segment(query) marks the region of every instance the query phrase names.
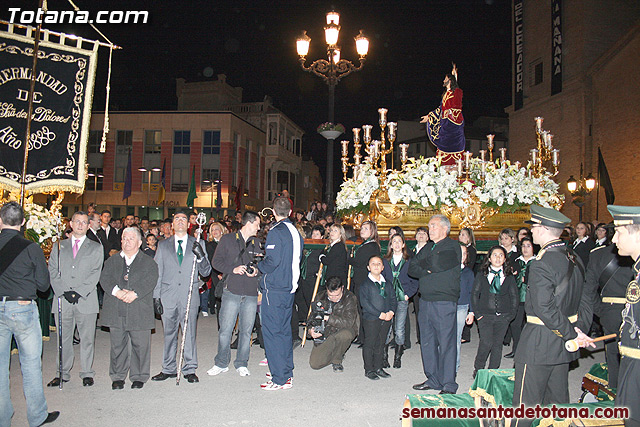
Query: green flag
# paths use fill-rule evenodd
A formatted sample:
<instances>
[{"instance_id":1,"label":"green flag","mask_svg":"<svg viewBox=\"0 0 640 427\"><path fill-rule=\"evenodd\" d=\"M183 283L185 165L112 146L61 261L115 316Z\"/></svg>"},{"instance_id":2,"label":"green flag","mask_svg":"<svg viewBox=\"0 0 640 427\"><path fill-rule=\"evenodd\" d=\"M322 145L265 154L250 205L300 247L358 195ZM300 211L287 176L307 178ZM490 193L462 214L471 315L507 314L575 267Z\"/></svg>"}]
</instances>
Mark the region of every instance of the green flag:
<instances>
[{"instance_id":1,"label":"green flag","mask_svg":"<svg viewBox=\"0 0 640 427\"><path fill-rule=\"evenodd\" d=\"M195 180L195 167L194 165L192 172L192 176L187 198L187 205L188 207L192 207L195 199L197 198Z\"/></svg>"}]
</instances>

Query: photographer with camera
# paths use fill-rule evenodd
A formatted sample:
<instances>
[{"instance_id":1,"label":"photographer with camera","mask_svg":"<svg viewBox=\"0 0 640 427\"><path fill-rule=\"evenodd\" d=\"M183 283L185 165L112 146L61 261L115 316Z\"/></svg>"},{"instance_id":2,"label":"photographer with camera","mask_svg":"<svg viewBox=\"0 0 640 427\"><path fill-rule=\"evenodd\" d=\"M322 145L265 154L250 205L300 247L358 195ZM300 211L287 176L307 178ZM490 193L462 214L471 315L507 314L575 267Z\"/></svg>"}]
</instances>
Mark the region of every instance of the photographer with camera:
<instances>
[{"instance_id":1,"label":"photographer with camera","mask_svg":"<svg viewBox=\"0 0 640 427\"><path fill-rule=\"evenodd\" d=\"M314 339L314 345L309 362L312 369L320 369L332 363L334 373L343 371L342 360L351 343L357 335L360 324L360 320L358 312L358 302L355 294L345 288L343 283L339 277L334 276L327 279L326 284L326 289L319 294L312 304L312 312L307 322L310 337Z\"/></svg>"},{"instance_id":2,"label":"photographer with camera","mask_svg":"<svg viewBox=\"0 0 640 427\"><path fill-rule=\"evenodd\" d=\"M258 270L255 264L264 253L256 236L261 224L259 215L252 211L246 211L242 217L242 228L235 233L223 235L220 239L212 261L212 268L224 274L218 285L223 287L222 300L219 317L220 327L219 331L218 352L215 358L215 365L206 372L212 376L227 372L231 357L230 340L238 317L238 348L234 366L240 376L249 376L251 372L247 368L250 352L250 340L255 321L258 299Z\"/></svg>"}]
</instances>

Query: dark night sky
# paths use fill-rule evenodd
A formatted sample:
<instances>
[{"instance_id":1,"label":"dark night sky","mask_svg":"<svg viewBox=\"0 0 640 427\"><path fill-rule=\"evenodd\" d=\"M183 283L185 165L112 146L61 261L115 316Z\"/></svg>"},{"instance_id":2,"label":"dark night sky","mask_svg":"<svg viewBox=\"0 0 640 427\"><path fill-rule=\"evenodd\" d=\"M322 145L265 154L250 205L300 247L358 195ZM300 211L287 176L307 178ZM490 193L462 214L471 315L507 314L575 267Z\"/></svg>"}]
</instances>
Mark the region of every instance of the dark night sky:
<instances>
[{"instance_id":1,"label":"dark night sky","mask_svg":"<svg viewBox=\"0 0 640 427\"><path fill-rule=\"evenodd\" d=\"M203 71L209 66L214 76L224 73L230 85L243 87L243 102L261 101L266 94L272 97L275 105L306 131L304 153L312 156L324 175L326 146L323 138L315 132L316 127L327 120L328 88L321 78L301 70L295 48L295 38L305 29L311 38L310 60L327 57L323 29L326 12L333 8L340 13L342 57L357 62L353 38L361 28L370 40L370 50L363 70L346 77L337 85L335 116L347 128L377 123L377 108L389 108L389 120L415 120L438 105L442 89L442 78L451 68L452 60L458 65L461 88L465 94L463 112L468 123L482 114L505 116L503 109L511 103L511 60L510 22L511 2L507 0L405 0L329 2L305 1L124 1L94 2L75 0L79 8L94 11L99 7L115 10L149 10L149 24L99 25L99 29L124 50L114 52L112 73L111 108L121 110L170 110L176 107L175 78L182 77L189 81L207 80ZM103 111L108 51L101 47L93 108ZM61 25L48 28L94 39L100 37L87 25ZM68 2L49 0L49 8L69 10Z\"/></svg>"}]
</instances>

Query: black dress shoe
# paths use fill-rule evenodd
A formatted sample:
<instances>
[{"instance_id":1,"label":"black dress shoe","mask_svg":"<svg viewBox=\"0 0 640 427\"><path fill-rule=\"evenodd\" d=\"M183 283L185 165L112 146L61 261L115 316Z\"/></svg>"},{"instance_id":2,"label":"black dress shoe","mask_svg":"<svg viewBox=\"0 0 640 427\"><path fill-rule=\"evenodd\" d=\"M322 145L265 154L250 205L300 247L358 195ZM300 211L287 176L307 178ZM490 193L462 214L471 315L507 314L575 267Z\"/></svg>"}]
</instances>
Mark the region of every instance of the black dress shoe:
<instances>
[{"instance_id":1,"label":"black dress shoe","mask_svg":"<svg viewBox=\"0 0 640 427\"><path fill-rule=\"evenodd\" d=\"M152 377L152 381L163 381L169 378L176 378L177 376L177 374L169 374L162 372Z\"/></svg>"},{"instance_id":2,"label":"black dress shoe","mask_svg":"<svg viewBox=\"0 0 640 427\"><path fill-rule=\"evenodd\" d=\"M83 386L93 386L94 384L94 379L90 377L86 377L84 378L83 379Z\"/></svg>"},{"instance_id":3,"label":"black dress shoe","mask_svg":"<svg viewBox=\"0 0 640 427\"><path fill-rule=\"evenodd\" d=\"M112 381L112 390L116 390L123 389L125 381L123 380Z\"/></svg>"},{"instance_id":4,"label":"black dress shoe","mask_svg":"<svg viewBox=\"0 0 640 427\"><path fill-rule=\"evenodd\" d=\"M476 380L475 379L477 375L478 370L476 369L475 368L472 375L472 379Z\"/></svg>"},{"instance_id":5,"label":"black dress shoe","mask_svg":"<svg viewBox=\"0 0 640 427\"><path fill-rule=\"evenodd\" d=\"M365 377L371 380L379 380L380 378L375 372L371 371L365 373Z\"/></svg>"},{"instance_id":6,"label":"black dress shoe","mask_svg":"<svg viewBox=\"0 0 640 427\"><path fill-rule=\"evenodd\" d=\"M427 381L424 382L419 384L412 385L414 386L412 388L415 390L420 390L422 391L429 390L433 389L431 387L427 385Z\"/></svg>"},{"instance_id":7,"label":"black dress shoe","mask_svg":"<svg viewBox=\"0 0 640 427\"><path fill-rule=\"evenodd\" d=\"M439 394L443 395L444 394L457 394L454 392L445 390L441 390Z\"/></svg>"},{"instance_id":8,"label":"black dress shoe","mask_svg":"<svg viewBox=\"0 0 640 427\"><path fill-rule=\"evenodd\" d=\"M514 358L514 353L513 351L504 355L504 358L510 359Z\"/></svg>"},{"instance_id":9,"label":"black dress shoe","mask_svg":"<svg viewBox=\"0 0 640 427\"><path fill-rule=\"evenodd\" d=\"M133 381L132 385L131 383L131 388L134 389L139 389L143 388L144 384L142 381Z\"/></svg>"},{"instance_id":10,"label":"black dress shoe","mask_svg":"<svg viewBox=\"0 0 640 427\"><path fill-rule=\"evenodd\" d=\"M332 364L333 371L339 373L344 371L343 365L340 363L336 364Z\"/></svg>"},{"instance_id":11,"label":"black dress shoe","mask_svg":"<svg viewBox=\"0 0 640 427\"><path fill-rule=\"evenodd\" d=\"M54 412L49 412L46 419L43 421L41 425L43 425L54 422L58 417L59 417L60 413L59 411L52 411Z\"/></svg>"},{"instance_id":12,"label":"black dress shoe","mask_svg":"<svg viewBox=\"0 0 640 427\"><path fill-rule=\"evenodd\" d=\"M195 373L191 373L193 374L188 374L184 375L184 378L190 383L198 383L199 381L199 379Z\"/></svg>"},{"instance_id":13,"label":"black dress shoe","mask_svg":"<svg viewBox=\"0 0 640 427\"><path fill-rule=\"evenodd\" d=\"M47 387L58 387L60 384L60 378L58 377L56 377L47 384ZM63 383L69 382L69 380L63 380L62 379Z\"/></svg>"},{"instance_id":14,"label":"black dress shoe","mask_svg":"<svg viewBox=\"0 0 640 427\"><path fill-rule=\"evenodd\" d=\"M385 371L383 370L385 369L381 368L375 372L380 378L389 378L391 375Z\"/></svg>"}]
</instances>

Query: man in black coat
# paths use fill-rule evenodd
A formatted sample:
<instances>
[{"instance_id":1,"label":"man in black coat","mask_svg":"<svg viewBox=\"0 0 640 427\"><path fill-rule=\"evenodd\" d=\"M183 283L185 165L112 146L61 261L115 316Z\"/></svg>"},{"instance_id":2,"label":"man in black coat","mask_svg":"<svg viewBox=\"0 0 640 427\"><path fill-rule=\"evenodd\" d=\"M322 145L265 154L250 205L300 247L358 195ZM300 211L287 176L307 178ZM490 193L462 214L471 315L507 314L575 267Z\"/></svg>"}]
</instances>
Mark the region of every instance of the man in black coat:
<instances>
[{"instance_id":1,"label":"man in black coat","mask_svg":"<svg viewBox=\"0 0 640 427\"><path fill-rule=\"evenodd\" d=\"M587 268L584 292L590 296L596 314L600 319L605 335L619 332L622 321L621 314L626 302L625 296L627 285L633 277L633 261L630 257L619 255L616 245L599 246L592 250L589 257L589 264ZM608 370L608 383L610 387L617 388L620 359L617 340L613 339L605 342L606 358Z\"/></svg>"},{"instance_id":2,"label":"man in black coat","mask_svg":"<svg viewBox=\"0 0 640 427\"><path fill-rule=\"evenodd\" d=\"M580 258L573 253L559 238L565 226L570 222L569 218L554 209L533 205L531 209L531 220L526 222L532 224L533 241L542 247L535 260L531 261L525 307L527 318L514 359L515 363L515 385L513 401L514 407L523 404L527 406L569 403L568 378L569 363L579 358L579 352L570 352L565 349L565 342L575 339L579 347L594 346L593 341L581 330L588 330L591 320L586 295L583 297L584 267ZM516 427L531 425L532 419L516 419Z\"/></svg>"},{"instance_id":3,"label":"man in black coat","mask_svg":"<svg viewBox=\"0 0 640 427\"><path fill-rule=\"evenodd\" d=\"M100 284L105 292L103 310L101 316L103 325L110 327L111 354L109 371L113 390L122 389L128 372L132 389L142 388L150 375L151 330L155 327L153 300L153 292L158 280L158 267L153 258L144 255L140 249L142 242L142 236L138 228L130 227L123 230L122 241L122 252L114 255L106 261L100 279Z\"/></svg>"},{"instance_id":4,"label":"man in black coat","mask_svg":"<svg viewBox=\"0 0 640 427\"><path fill-rule=\"evenodd\" d=\"M101 226L96 233L100 240L101 240L104 252L104 262L113 254L117 253L120 249L120 236L116 229L110 226L111 218L111 212L108 210L103 210L100 216L101 220Z\"/></svg>"},{"instance_id":5,"label":"man in black coat","mask_svg":"<svg viewBox=\"0 0 640 427\"><path fill-rule=\"evenodd\" d=\"M456 336L457 323L456 325L457 303L460 292L461 251L460 244L448 237L451 227L449 219L443 215L434 215L428 223L430 240L417 254L411 262L408 273L410 277L419 278L420 298L419 320L421 352L424 372L427 380L412 387L417 390L427 390L432 389L441 390L441 394L455 394L458 387L456 380L456 355L457 351Z\"/></svg>"},{"instance_id":6,"label":"man in black coat","mask_svg":"<svg viewBox=\"0 0 640 427\"><path fill-rule=\"evenodd\" d=\"M619 206L609 205L608 210L612 214L615 228L615 234L612 241L617 247L620 255L629 256L634 260L633 271L633 279L628 283L625 296L626 303L622 315L622 325L620 329L620 343L619 350L622 357L620 366L618 386L615 406L629 408L629 418L625 420L625 427L640 426L640 288L638 284L640 277L640 207Z\"/></svg>"}]
</instances>

